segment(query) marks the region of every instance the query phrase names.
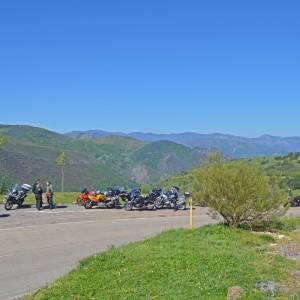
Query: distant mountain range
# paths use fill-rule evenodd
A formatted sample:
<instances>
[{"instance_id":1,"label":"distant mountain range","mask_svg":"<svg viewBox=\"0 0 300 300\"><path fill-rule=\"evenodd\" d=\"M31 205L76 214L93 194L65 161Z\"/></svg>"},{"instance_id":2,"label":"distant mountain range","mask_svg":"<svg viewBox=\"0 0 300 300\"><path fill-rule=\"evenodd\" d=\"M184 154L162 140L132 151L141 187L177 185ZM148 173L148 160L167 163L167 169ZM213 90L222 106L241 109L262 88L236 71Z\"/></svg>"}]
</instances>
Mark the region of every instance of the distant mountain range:
<instances>
[{"instance_id":1,"label":"distant mountain range","mask_svg":"<svg viewBox=\"0 0 300 300\"><path fill-rule=\"evenodd\" d=\"M5 172L12 180L20 182L31 182L37 178L53 181L58 189L60 184L60 172L55 163L55 159L60 152L65 151L69 159L69 164L65 169L66 177L65 188L70 191L79 190L84 187L105 188L111 185L115 185L130 187L145 184L156 184L169 176L177 174L200 165L203 160L207 158L208 150L199 148L191 148L169 141L158 141L150 142L140 141L129 136L103 135L89 139L78 139L44 129L35 127L18 125L13 126L7 125L0 125L0 135L6 136L8 141L4 147L0 149L0 173Z\"/></svg>"},{"instance_id":2,"label":"distant mountain range","mask_svg":"<svg viewBox=\"0 0 300 300\"><path fill-rule=\"evenodd\" d=\"M264 135L256 138L249 138L225 134L216 133L212 134L202 134L189 132L174 134L161 134L136 132L130 133L114 132L110 132L99 130L91 130L87 131L74 131L65 134L74 139L86 140L87 139L97 139L108 135L128 137L134 138L141 141L160 141L164 140L174 142L191 148L198 147L208 149L221 151L223 154L233 158L240 158L260 156L273 156L286 155L291 152L296 152L300 151L300 137L280 137L268 135Z\"/></svg>"}]
</instances>

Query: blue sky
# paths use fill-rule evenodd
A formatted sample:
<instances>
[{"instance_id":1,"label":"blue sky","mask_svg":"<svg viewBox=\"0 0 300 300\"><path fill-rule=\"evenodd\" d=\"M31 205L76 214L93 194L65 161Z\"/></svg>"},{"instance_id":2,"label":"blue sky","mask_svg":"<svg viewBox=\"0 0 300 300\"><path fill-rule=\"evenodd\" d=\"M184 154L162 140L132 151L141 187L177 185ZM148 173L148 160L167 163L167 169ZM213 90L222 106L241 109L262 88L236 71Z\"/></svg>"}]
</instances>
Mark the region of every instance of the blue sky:
<instances>
[{"instance_id":1,"label":"blue sky","mask_svg":"<svg viewBox=\"0 0 300 300\"><path fill-rule=\"evenodd\" d=\"M0 2L0 123L13 124L31 124L63 132L75 129L96 129L130 131L174 132L191 131L204 133L221 132L249 136L256 136L266 133L285 136L300 135L300 20L299 16L300 2L295 0L285 1L268 0L260 1L201 1L197 0L107 1L54 0L50 1L15 0Z\"/></svg>"}]
</instances>

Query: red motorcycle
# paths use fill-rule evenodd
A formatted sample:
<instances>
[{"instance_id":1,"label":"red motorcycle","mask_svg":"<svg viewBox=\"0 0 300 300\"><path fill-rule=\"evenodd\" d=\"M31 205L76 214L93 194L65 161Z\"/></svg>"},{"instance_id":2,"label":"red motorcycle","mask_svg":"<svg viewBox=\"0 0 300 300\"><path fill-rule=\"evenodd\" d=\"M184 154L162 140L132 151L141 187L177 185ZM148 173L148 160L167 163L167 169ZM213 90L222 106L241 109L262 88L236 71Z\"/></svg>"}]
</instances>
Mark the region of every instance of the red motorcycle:
<instances>
[{"instance_id":1,"label":"red motorcycle","mask_svg":"<svg viewBox=\"0 0 300 300\"><path fill-rule=\"evenodd\" d=\"M80 206L84 206L84 205L88 200L89 202L90 197L94 196L96 193L93 191L87 191L89 190L85 188L80 194L76 201L76 203Z\"/></svg>"}]
</instances>

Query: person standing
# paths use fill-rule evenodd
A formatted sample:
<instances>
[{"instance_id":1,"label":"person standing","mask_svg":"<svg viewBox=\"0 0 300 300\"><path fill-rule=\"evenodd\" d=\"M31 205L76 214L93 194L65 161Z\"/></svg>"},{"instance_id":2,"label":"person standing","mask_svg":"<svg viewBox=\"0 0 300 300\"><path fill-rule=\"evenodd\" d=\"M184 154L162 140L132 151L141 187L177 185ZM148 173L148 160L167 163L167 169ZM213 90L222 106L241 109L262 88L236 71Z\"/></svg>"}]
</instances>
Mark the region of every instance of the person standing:
<instances>
[{"instance_id":1,"label":"person standing","mask_svg":"<svg viewBox=\"0 0 300 300\"><path fill-rule=\"evenodd\" d=\"M42 185L40 179L37 179L33 186L32 190L35 196L36 202L36 206L37 210L41 210L43 208L42 205L42 196L43 192Z\"/></svg>"},{"instance_id":2,"label":"person standing","mask_svg":"<svg viewBox=\"0 0 300 300\"><path fill-rule=\"evenodd\" d=\"M53 199L54 191L52 183L49 180L47 183L47 194L46 192L47 199L49 206L50 209L52 210L54 207L53 203Z\"/></svg>"}]
</instances>

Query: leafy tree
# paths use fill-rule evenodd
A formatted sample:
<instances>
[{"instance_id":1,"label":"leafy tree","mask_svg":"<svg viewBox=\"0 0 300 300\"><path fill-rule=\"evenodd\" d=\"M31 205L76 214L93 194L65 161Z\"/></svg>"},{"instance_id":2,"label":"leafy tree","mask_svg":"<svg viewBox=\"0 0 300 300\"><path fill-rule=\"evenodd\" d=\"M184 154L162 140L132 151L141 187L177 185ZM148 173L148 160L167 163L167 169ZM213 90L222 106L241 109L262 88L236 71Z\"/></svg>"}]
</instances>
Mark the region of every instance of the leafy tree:
<instances>
[{"instance_id":1,"label":"leafy tree","mask_svg":"<svg viewBox=\"0 0 300 300\"><path fill-rule=\"evenodd\" d=\"M62 192L64 192L64 169L67 164L68 164L68 160L67 156L65 152L61 152L56 159L56 163L61 169L61 182Z\"/></svg>"},{"instance_id":2,"label":"leafy tree","mask_svg":"<svg viewBox=\"0 0 300 300\"><path fill-rule=\"evenodd\" d=\"M194 173L193 193L196 200L205 202L203 203L211 208L211 212L216 216L221 216L226 224L232 227L237 227L243 224L247 224L251 226L256 222L266 220L276 215L281 214L287 210L284 207L288 200L287 190L280 187L278 183L273 178L269 177L259 169L244 161L224 162L219 154L215 154L208 159L204 166Z\"/></svg>"},{"instance_id":3,"label":"leafy tree","mask_svg":"<svg viewBox=\"0 0 300 300\"><path fill-rule=\"evenodd\" d=\"M7 141L6 137L4 136L0 136L0 147L2 147Z\"/></svg>"}]
</instances>

